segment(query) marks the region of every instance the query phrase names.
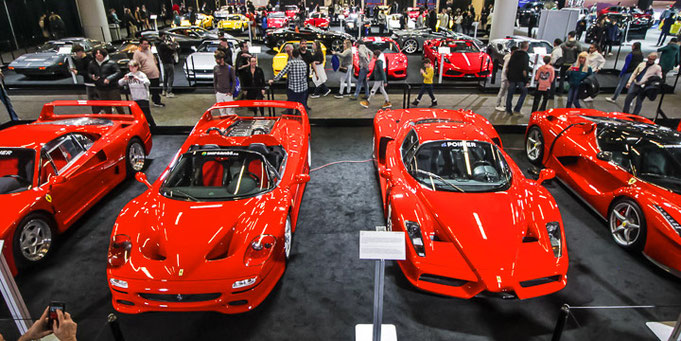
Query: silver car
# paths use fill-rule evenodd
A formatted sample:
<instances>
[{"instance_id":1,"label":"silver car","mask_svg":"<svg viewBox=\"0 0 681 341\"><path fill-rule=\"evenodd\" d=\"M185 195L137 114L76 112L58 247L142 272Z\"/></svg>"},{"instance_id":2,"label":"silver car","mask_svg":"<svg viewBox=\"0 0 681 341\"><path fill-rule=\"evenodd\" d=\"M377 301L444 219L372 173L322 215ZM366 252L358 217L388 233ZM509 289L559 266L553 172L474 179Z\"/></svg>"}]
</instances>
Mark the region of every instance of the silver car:
<instances>
[{"instance_id":1,"label":"silver car","mask_svg":"<svg viewBox=\"0 0 681 341\"><path fill-rule=\"evenodd\" d=\"M111 44L85 38L77 37L75 38L67 38L50 41L39 47L37 52L22 55L9 64L8 69L27 76L44 76L65 75L69 75L69 62L72 46L76 43L84 47L85 52L89 52L97 48L104 48L111 52L116 50Z\"/></svg>"},{"instance_id":2,"label":"silver car","mask_svg":"<svg viewBox=\"0 0 681 341\"><path fill-rule=\"evenodd\" d=\"M216 64L214 55L220 44L220 40L206 40L191 54L186 58L184 67L183 67L187 79L191 81L197 81L201 82L213 80L213 70ZM228 43L232 51L232 65L234 65L235 60L240 50L238 47L240 41L233 38L228 38Z\"/></svg>"}]
</instances>

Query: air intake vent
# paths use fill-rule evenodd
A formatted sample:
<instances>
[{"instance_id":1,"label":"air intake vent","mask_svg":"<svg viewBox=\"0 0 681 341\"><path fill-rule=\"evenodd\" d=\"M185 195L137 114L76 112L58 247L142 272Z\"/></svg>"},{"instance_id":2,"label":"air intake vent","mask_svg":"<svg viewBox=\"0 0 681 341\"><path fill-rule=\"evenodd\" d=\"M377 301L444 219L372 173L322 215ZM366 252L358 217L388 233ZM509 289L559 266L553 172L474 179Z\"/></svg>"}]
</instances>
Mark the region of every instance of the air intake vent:
<instances>
[{"instance_id":1,"label":"air intake vent","mask_svg":"<svg viewBox=\"0 0 681 341\"><path fill-rule=\"evenodd\" d=\"M419 277L419 281L423 281L428 282L444 285L456 287L464 286L468 281L464 280L451 278L440 276L429 274L423 274Z\"/></svg>"},{"instance_id":2,"label":"air intake vent","mask_svg":"<svg viewBox=\"0 0 681 341\"><path fill-rule=\"evenodd\" d=\"M139 293L140 297L148 300L166 302L174 302L178 303L187 302L196 302L209 301L214 300L220 297L220 293L194 294L159 294Z\"/></svg>"},{"instance_id":3,"label":"air intake vent","mask_svg":"<svg viewBox=\"0 0 681 341\"><path fill-rule=\"evenodd\" d=\"M546 277L525 281L520 282L521 287L525 288L535 286L546 284L559 281L561 279L561 275L556 275L552 276Z\"/></svg>"}]
</instances>

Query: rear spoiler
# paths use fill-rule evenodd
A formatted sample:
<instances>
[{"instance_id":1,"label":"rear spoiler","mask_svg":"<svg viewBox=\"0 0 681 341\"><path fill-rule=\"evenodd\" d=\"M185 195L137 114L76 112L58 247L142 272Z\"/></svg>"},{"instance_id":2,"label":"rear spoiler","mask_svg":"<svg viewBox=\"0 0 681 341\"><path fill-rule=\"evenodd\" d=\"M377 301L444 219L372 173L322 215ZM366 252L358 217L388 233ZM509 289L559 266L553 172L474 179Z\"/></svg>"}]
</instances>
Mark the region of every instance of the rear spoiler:
<instances>
[{"instance_id":1,"label":"rear spoiler","mask_svg":"<svg viewBox=\"0 0 681 341\"><path fill-rule=\"evenodd\" d=\"M54 101L44 105L39 116L38 121L49 121L62 119L86 117L99 118L103 118L122 121L147 121L140 107L133 101L111 101L89 100L68 100L66 101ZM97 113L87 114L66 114L62 115L54 113L55 107L124 107L129 108L131 114L101 114Z\"/></svg>"}]
</instances>

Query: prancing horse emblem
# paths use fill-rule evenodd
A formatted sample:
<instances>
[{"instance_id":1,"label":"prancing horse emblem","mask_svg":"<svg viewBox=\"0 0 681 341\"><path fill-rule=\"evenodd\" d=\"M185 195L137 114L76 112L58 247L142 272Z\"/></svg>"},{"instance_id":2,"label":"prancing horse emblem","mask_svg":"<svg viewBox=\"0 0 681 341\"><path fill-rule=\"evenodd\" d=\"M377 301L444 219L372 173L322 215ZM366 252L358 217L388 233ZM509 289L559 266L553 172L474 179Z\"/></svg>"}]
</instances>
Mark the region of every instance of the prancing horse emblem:
<instances>
[{"instance_id":1,"label":"prancing horse emblem","mask_svg":"<svg viewBox=\"0 0 681 341\"><path fill-rule=\"evenodd\" d=\"M177 297L177 301L181 301L183 300L183 296L180 294L178 294Z\"/></svg>"}]
</instances>

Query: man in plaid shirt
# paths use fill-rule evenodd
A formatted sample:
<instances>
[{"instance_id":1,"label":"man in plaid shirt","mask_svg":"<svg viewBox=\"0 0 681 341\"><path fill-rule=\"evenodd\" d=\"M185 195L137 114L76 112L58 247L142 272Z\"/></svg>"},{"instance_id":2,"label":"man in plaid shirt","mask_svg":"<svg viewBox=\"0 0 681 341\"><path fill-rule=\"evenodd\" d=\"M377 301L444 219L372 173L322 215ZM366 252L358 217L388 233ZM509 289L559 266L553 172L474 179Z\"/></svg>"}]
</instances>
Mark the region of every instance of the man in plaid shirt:
<instances>
[{"instance_id":1,"label":"man in plaid shirt","mask_svg":"<svg viewBox=\"0 0 681 341\"><path fill-rule=\"evenodd\" d=\"M300 52L298 49L294 49L292 53L292 58L290 58L286 65L278 75L274 79L269 81L270 84L281 79L284 75L288 74L288 79L287 100L290 101L302 103L307 109L308 79L308 66L300 57Z\"/></svg>"}]
</instances>

